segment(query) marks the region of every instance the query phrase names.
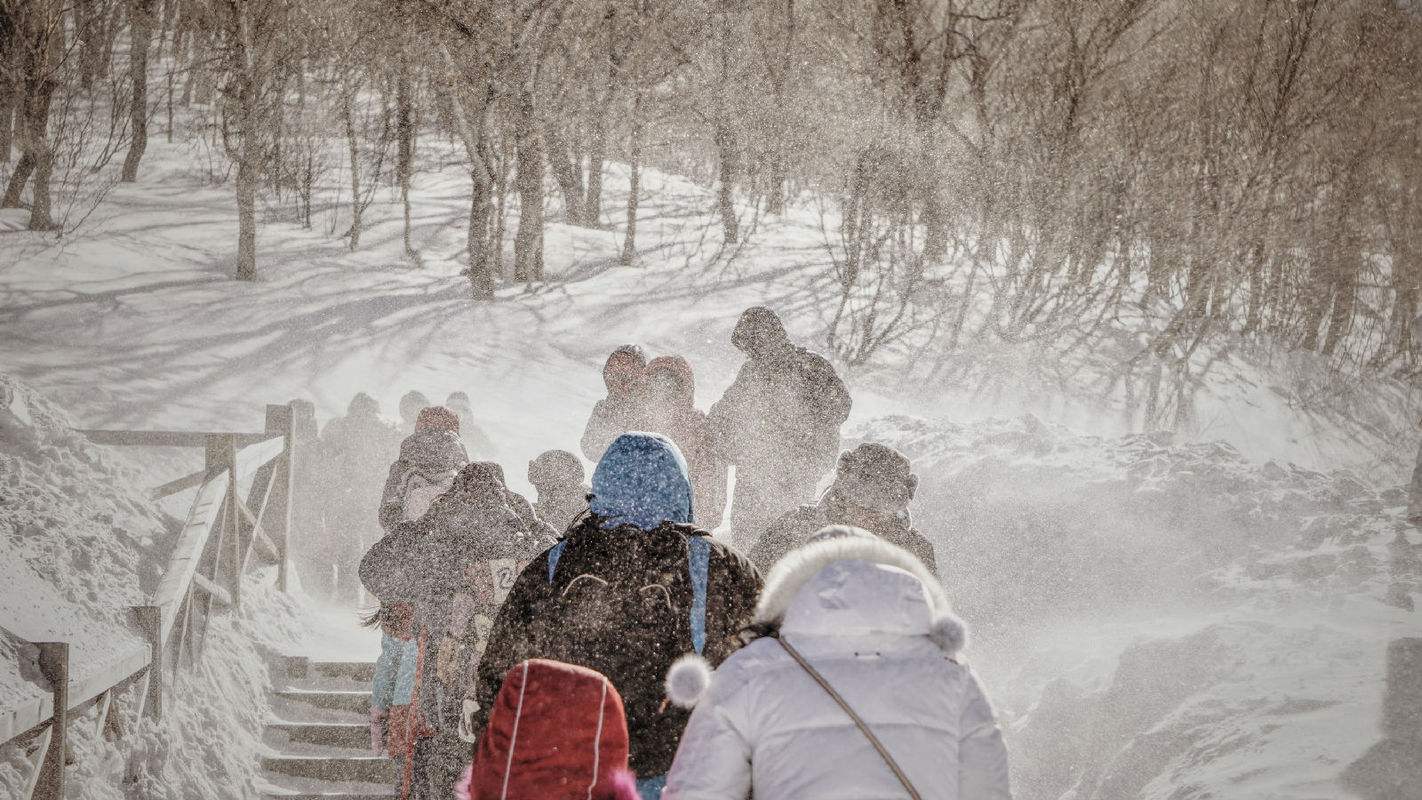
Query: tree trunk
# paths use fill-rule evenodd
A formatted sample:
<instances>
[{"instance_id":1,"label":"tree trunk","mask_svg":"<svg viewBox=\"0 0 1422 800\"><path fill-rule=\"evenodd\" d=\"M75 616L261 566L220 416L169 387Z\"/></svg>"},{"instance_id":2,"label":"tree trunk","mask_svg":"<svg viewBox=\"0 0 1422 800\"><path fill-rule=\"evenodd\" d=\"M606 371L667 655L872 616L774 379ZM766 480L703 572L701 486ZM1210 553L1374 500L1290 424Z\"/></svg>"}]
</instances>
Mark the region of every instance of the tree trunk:
<instances>
[{"instance_id":1,"label":"tree trunk","mask_svg":"<svg viewBox=\"0 0 1422 800\"><path fill-rule=\"evenodd\" d=\"M17 91L14 83L4 78L0 78L0 164L9 164L11 159L14 137L14 123L16 115L16 105Z\"/></svg>"},{"instance_id":2,"label":"tree trunk","mask_svg":"<svg viewBox=\"0 0 1422 800\"><path fill-rule=\"evenodd\" d=\"M642 94L639 88L634 99L632 114L632 126L629 153L630 168L629 187L626 210L626 229L620 261L623 266L631 266L635 263L636 249L637 219L639 199L643 130L642 117Z\"/></svg>"},{"instance_id":3,"label":"tree trunk","mask_svg":"<svg viewBox=\"0 0 1422 800\"><path fill-rule=\"evenodd\" d=\"M235 279L245 281L254 280L256 276L256 193L259 176L254 153L249 152L253 147L244 141L243 148L245 152L239 162L236 183L238 205L239 245Z\"/></svg>"},{"instance_id":4,"label":"tree trunk","mask_svg":"<svg viewBox=\"0 0 1422 800\"><path fill-rule=\"evenodd\" d=\"M583 214L590 227L598 227L601 223L601 209L603 169L607 151L607 135L605 113L599 110L588 155L586 187Z\"/></svg>"},{"instance_id":5,"label":"tree trunk","mask_svg":"<svg viewBox=\"0 0 1422 800\"><path fill-rule=\"evenodd\" d=\"M727 10L723 8L716 13L719 31L720 85L717 93L713 139L718 152L719 166L717 204L723 227L724 245L734 245L739 239L738 221L736 217L733 192L737 168L738 145L731 123L728 105L731 77L731 37L728 23L725 17Z\"/></svg>"},{"instance_id":6,"label":"tree trunk","mask_svg":"<svg viewBox=\"0 0 1422 800\"><path fill-rule=\"evenodd\" d=\"M407 58L402 55L399 61L396 85L397 176L402 204L403 218L402 238L405 255L410 256L415 252L412 245L410 189L413 170L414 148L414 111L410 75L411 67Z\"/></svg>"},{"instance_id":7,"label":"tree trunk","mask_svg":"<svg viewBox=\"0 0 1422 800\"><path fill-rule=\"evenodd\" d=\"M25 148L10 176L4 196L0 201L0 208L20 208L24 188L33 172L35 164L33 155ZM25 124L22 119L20 125Z\"/></svg>"},{"instance_id":8,"label":"tree trunk","mask_svg":"<svg viewBox=\"0 0 1422 800\"><path fill-rule=\"evenodd\" d=\"M130 115L131 141L122 169L121 182L136 182L139 165L145 151L148 137L147 124L148 93L147 88L148 54L152 32L153 0L129 0L131 44L129 56L129 75L131 84Z\"/></svg>"},{"instance_id":9,"label":"tree trunk","mask_svg":"<svg viewBox=\"0 0 1422 800\"><path fill-rule=\"evenodd\" d=\"M348 82L343 93L343 117L348 150L350 173L352 219L350 229L350 250L358 249L361 232L362 207L361 202L361 171L359 147L355 120L354 97L357 87Z\"/></svg>"},{"instance_id":10,"label":"tree trunk","mask_svg":"<svg viewBox=\"0 0 1422 800\"><path fill-rule=\"evenodd\" d=\"M537 124L532 87L526 87L520 91L516 128L517 168L516 180L520 199L520 215L515 240L514 275L515 281L534 282L543 280L543 177L545 158L543 143Z\"/></svg>"},{"instance_id":11,"label":"tree trunk","mask_svg":"<svg viewBox=\"0 0 1422 800\"><path fill-rule=\"evenodd\" d=\"M31 129L29 136L34 159L31 214L28 228L33 231L48 231L56 228L51 213L51 189L50 185L54 163L54 152L49 140L48 121L55 84L53 80L41 79L42 86L35 100L35 110L30 119ZM51 45L50 51L58 51L57 47Z\"/></svg>"},{"instance_id":12,"label":"tree trunk","mask_svg":"<svg viewBox=\"0 0 1422 800\"><path fill-rule=\"evenodd\" d=\"M546 133L548 162L551 170L558 183L565 202L565 218L569 223L590 228L583 205L584 193L580 172L571 157L571 146L568 140L556 126L549 126Z\"/></svg>"},{"instance_id":13,"label":"tree trunk","mask_svg":"<svg viewBox=\"0 0 1422 800\"><path fill-rule=\"evenodd\" d=\"M496 277L492 267L490 247L490 225L493 208L490 186L480 169L471 172L471 201L468 236L468 248L469 261L468 274L474 299L483 300L493 299L496 285Z\"/></svg>"},{"instance_id":14,"label":"tree trunk","mask_svg":"<svg viewBox=\"0 0 1422 800\"><path fill-rule=\"evenodd\" d=\"M58 85L58 72L63 51L63 31L50 23L50 15L58 16L60 11L47 7L36 11L29 21L34 27L29 36L29 45L22 60L27 68L25 75L25 141L33 165L29 230L46 231L55 228L51 213L50 183L54 164L54 156L49 137L48 125L53 95Z\"/></svg>"},{"instance_id":15,"label":"tree trunk","mask_svg":"<svg viewBox=\"0 0 1422 800\"><path fill-rule=\"evenodd\" d=\"M735 244L739 238L738 220L736 214L733 191L737 164L736 139L727 122L723 121L717 123L714 138L719 156L719 169L717 199L717 206L723 228L723 236L725 244L730 245Z\"/></svg>"}]
</instances>

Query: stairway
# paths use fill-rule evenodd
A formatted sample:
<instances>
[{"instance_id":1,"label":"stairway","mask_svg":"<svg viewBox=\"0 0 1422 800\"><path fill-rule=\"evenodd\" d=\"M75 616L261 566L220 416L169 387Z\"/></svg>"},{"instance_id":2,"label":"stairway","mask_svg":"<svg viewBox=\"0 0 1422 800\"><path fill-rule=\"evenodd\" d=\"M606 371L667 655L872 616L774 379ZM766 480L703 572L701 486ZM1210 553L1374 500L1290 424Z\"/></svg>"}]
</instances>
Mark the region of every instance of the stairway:
<instances>
[{"instance_id":1,"label":"stairway","mask_svg":"<svg viewBox=\"0 0 1422 800\"><path fill-rule=\"evenodd\" d=\"M281 684L272 691L273 720L266 725L265 742L272 753L262 758L261 796L269 800L381 800L396 797L397 766L392 760L372 753L369 746L368 715L373 662L313 661L303 657L282 657L274 672Z\"/></svg>"}]
</instances>

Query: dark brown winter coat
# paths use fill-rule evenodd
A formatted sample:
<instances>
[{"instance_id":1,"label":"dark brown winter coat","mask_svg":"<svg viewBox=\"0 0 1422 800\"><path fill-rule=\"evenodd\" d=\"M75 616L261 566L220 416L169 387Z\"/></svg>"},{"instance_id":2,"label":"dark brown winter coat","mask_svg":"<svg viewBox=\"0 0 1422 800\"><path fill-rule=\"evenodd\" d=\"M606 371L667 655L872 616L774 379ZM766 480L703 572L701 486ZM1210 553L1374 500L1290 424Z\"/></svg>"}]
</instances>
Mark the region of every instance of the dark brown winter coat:
<instances>
[{"instance_id":1,"label":"dark brown winter coat","mask_svg":"<svg viewBox=\"0 0 1422 800\"><path fill-rule=\"evenodd\" d=\"M505 673L514 665L529 658L550 659L587 667L607 675L624 697L631 733L633 770L642 777L664 774L669 768L689 713L664 706L663 678L674 660L693 651L691 624L693 591L689 574L690 539L704 536L710 545L704 656L717 665L740 645L736 634L750 623L761 586L760 574L743 556L693 526L667 524L648 532L630 526L603 531L597 518L589 517L565 536L554 568L550 570L550 552L543 553L525 568L499 612L478 673L477 699L482 709L492 708Z\"/></svg>"}]
</instances>

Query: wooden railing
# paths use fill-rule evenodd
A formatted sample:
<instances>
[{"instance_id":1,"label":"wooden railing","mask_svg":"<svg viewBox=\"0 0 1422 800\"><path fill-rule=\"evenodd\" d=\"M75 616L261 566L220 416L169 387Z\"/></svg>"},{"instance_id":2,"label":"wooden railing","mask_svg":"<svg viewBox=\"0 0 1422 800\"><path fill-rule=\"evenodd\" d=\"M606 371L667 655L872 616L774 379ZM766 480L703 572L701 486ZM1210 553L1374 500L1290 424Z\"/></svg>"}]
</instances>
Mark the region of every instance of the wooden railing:
<instances>
[{"instance_id":1,"label":"wooden railing","mask_svg":"<svg viewBox=\"0 0 1422 800\"><path fill-rule=\"evenodd\" d=\"M50 695L14 708L0 708L0 743L19 739L30 742L32 771L21 797L42 800L63 799L67 718L97 703L98 732L121 736L126 726L113 712L113 695L142 683L131 721L162 716L165 676L191 664L203 644L214 609L241 605L242 576L255 559L277 566L276 588L287 590L293 468L295 448L291 405L268 405L264 433L81 430L94 443L121 446L204 447L207 458L204 469L154 489L155 499L198 487L166 569L148 605L132 607L132 622L147 644L123 649L101 663L72 664L70 642L36 642L39 670L53 688ZM240 495L239 483L252 478L245 498Z\"/></svg>"}]
</instances>

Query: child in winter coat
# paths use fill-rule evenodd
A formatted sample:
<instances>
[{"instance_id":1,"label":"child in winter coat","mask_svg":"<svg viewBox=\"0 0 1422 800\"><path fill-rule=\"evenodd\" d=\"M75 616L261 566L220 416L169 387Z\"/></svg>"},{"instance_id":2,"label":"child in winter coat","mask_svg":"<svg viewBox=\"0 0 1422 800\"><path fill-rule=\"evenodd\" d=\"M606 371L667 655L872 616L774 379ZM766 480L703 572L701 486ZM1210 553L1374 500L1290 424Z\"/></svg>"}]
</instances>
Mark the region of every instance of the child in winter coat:
<instances>
[{"instance_id":1,"label":"child in winter coat","mask_svg":"<svg viewBox=\"0 0 1422 800\"><path fill-rule=\"evenodd\" d=\"M597 671L555 661L529 660L516 665L505 677L475 759L455 795L461 800L637 800L635 778L628 770L629 738L621 697L610 681Z\"/></svg>"},{"instance_id":2,"label":"child in winter coat","mask_svg":"<svg viewBox=\"0 0 1422 800\"><path fill-rule=\"evenodd\" d=\"M413 608L409 603L388 603L382 605L375 615L366 621L368 625L380 625L382 632L381 654L375 663L370 712L370 740L372 753L387 755L402 762L402 795L408 795L408 777L413 768L409 762L412 755L418 717L412 709L418 657Z\"/></svg>"},{"instance_id":3,"label":"child in winter coat","mask_svg":"<svg viewBox=\"0 0 1422 800\"><path fill-rule=\"evenodd\" d=\"M864 531L839 526L819 532L810 543L783 557L769 574L752 629L764 635L729 657L713 674L707 665L683 658L666 676L671 702L695 707L671 769L663 800L789 800L794 797L839 800L911 796L910 788L925 800L1010 800L1007 753L991 707L974 673L959 659L966 629L952 613L941 586L912 554Z\"/></svg>"}]
</instances>

